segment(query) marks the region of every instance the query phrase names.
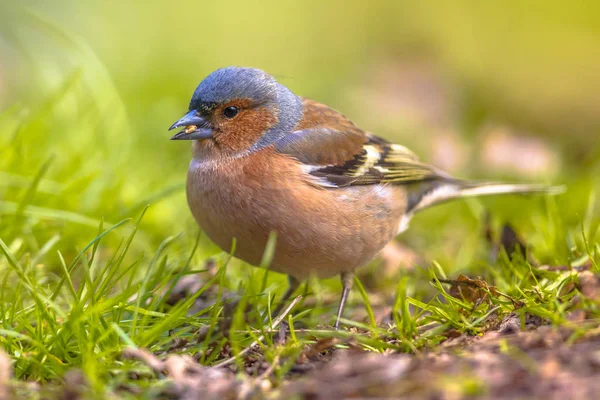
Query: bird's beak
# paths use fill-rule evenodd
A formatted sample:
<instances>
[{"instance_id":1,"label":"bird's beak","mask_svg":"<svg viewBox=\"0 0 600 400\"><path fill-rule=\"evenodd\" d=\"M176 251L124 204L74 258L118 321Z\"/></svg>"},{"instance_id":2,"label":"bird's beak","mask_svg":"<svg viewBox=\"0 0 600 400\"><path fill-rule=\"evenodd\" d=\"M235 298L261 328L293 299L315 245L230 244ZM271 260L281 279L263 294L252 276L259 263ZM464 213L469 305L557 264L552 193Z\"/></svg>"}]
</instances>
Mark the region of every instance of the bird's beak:
<instances>
[{"instance_id":1,"label":"bird's beak","mask_svg":"<svg viewBox=\"0 0 600 400\"><path fill-rule=\"evenodd\" d=\"M170 127L169 131L179 127L186 127L184 129L173 136L170 140L195 140L211 138L213 134L213 130L209 121L200 116L196 110L192 110Z\"/></svg>"}]
</instances>

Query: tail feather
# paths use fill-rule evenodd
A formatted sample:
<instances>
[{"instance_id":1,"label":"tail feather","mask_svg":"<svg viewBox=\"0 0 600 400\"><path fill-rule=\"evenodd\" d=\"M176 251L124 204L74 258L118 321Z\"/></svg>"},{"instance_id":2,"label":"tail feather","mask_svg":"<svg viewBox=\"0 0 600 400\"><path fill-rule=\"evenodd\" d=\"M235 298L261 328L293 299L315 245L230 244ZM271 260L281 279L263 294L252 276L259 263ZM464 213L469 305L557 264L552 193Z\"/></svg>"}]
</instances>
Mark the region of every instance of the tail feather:
<instances>
[{"instance_id":1,"label":"tail feather","mask_svg":"<svg viewBox=\"0 0 600 400\"><path fill-rule=\"evenodd\" d=\"M508 194L512 193L521 194L537 194L556 195L564 193L566 189L564 186L550 186L542 184L514 184L490 182L468 182L459 183L461 197L466 196L494 195L499 194Z\"/></svg>"},{"instance_id":2,"label":"tail feather","mask_svg":"<svg viewBox=\"0 0 600 400\"><path fill-rule=\"evenodd\" d=\"M486 182L479 182L456 180L440 180L420 183L410 191L407 212L413 212L418 211L436 204L458 198L466 197L496 195L507 194L534 194L557 195L565 192L566 188L563 186L551 186L540 184L517 184Z\"/></svg>"}]
</instances>

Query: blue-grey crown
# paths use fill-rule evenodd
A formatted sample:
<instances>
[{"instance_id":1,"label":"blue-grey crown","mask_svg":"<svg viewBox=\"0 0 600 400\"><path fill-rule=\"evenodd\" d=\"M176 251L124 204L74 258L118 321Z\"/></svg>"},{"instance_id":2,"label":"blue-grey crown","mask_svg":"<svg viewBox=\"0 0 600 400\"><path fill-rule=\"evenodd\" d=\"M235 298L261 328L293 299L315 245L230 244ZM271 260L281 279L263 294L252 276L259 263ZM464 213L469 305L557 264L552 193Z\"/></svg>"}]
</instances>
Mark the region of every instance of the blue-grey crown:
<instances>
[{"instance_id":1,"label":"blue-grey crown","mask_svg":"<svg viewBox=\"0 0 600 400\"><path fill-rule=\"evenodd\" d=\"M261 103L277 100L277 89L278 83L273 77L263 71L254 68L227 67L216 70L209 75L199 84L194 93L190 105L190 109L196 108L202 103L225 103L233 99L248 98Z\"/></svg>"}]
</instances>

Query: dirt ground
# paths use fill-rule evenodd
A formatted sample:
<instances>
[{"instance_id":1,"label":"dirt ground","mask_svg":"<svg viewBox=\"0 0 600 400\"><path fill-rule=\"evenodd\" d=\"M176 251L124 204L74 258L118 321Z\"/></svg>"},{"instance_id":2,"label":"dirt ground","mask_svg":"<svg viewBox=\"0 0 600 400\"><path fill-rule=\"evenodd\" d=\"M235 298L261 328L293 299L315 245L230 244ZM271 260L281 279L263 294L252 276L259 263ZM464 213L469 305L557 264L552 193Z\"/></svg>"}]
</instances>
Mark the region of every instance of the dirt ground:
<instances>
[{"instance_id":1,"label":"dirt ground","mask_svg":"<svg viewBox=\"0 0 600 400\"><path fill-rule=\"evenodd\" d=\"M455 399L475 397L500 398L591 399L600 395L600 336L587 337L572 344L567 343L574 332L545 326L526 332L514 332L519 321L507 323L500 331L489 332L480 338L457 337L448 341L438 350L418 355L368 354L349 351L336 351L331 360L323 362L305 378L289 384L282 388L287 397L295 393L304 398L324 399L350 397L379 397L441 399Z\"/></svg>"},{"instance_id":2,"label":"dirt ground","mask_svg":"<svg viewBox=\"0 0 600 400\"><path fill-rule=\"evenodd\" d=\"M288 398L314 399L365 398L446 399L481 398L502 398L587 399L596 398L600 393L600 330L589 332L583 337L577 337L577 330L562 328L558 329L547 325L537 326L538 321L529 322L522 332L517 316L511 316L503 321L498 328L479 337L459 336L448 340L437 348L421 354L381 354L353 349L350 342L350 350L334 349L335 340L324 339L307 348L291 370L289 378L280 387L273 387L268 379L273 370L268 364L259 362L254 368L259 373L257 378L239 380L231 370L201 367L188 356L170 356L163 362L147 352L130 351L128 357L140 359L156 371L165 371L173 383L165 392L170 397L188 399Z\"/></svg>"}]
</instances>

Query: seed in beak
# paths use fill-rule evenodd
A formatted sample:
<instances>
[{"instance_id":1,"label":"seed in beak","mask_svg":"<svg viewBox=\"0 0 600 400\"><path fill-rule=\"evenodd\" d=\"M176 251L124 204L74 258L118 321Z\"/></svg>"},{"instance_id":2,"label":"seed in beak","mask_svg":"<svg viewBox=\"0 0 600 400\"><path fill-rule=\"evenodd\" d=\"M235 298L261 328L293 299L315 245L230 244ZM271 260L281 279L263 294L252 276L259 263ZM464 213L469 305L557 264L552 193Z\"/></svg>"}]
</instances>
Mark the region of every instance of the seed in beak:
<instances>
[{"instance_id":1,"label":"seed in beak","mask_svg":"<svg viewBox=\"0 0 600 400\"><path fill-rule=\"evenodd\" d=\"M189 134L198 129L196 125L190 125L186 127L184 131L185 134Z\"/></svg>"}]
</instances>

